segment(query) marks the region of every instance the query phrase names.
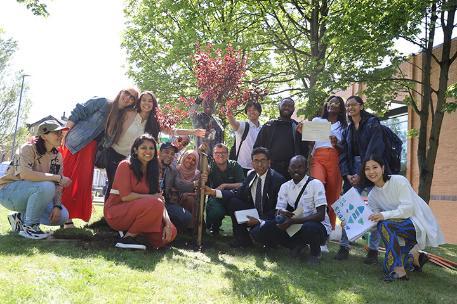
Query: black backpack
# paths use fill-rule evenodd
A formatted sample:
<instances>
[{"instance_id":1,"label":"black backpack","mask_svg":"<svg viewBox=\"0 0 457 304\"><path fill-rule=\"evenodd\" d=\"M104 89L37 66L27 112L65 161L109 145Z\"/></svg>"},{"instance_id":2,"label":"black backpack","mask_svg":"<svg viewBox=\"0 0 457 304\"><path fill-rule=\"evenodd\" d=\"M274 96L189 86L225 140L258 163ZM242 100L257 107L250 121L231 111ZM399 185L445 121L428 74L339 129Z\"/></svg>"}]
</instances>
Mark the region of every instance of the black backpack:
<instances>
[{"instance_id":1,"label":"black backpack","mask_svg":"<svg viewBox=\"0 0 457 304\"><path fill-rule=\"evenodd\" d=\"M246 138L249 131L249 124L250 123L246 122L245 128L240 142L237 151L236 148L236 138L230 149L229 154L229 159L237 161L238 159L239 154L240 150L242 144Z\"/></svg>"},{"instance_id":2,"label":"black backpack","mask_svg":"<svg viewBox=\"0 0 457 304\"><path fill-rule=\"evenodd\" d=\"M385 147L385 152L386 160L389 166L390 170L392 174L399 174L401 167L401 162L402 146L403 142L389 127L382 125L384 139Z\"/></svg>"}]
</instances>

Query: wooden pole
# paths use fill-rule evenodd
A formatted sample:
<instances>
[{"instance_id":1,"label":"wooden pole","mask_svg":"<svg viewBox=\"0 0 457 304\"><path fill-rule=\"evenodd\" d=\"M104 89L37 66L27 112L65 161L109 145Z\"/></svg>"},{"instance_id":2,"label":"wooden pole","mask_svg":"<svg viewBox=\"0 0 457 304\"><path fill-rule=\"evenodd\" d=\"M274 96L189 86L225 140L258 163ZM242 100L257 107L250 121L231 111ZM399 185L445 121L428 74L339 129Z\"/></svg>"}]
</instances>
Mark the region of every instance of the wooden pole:
<instances>
[{"instance_id":1,"label":"wooden pole","mask_svg":"<svg viewBox=\"0 0 457 304\"><path fill-rule=\"evenodd\" d=\"M197 208L194 209L197 213L194 229L195 241L196 249L200 251L202 247L203 229L203 222L205 206L205 185L202 180L202 177L200 177L199 184L197 190ZM205 174L206 175L208 171L208 161L207 154L199 150L199 168L201 175Z\"/></svg>"}]
</instances>

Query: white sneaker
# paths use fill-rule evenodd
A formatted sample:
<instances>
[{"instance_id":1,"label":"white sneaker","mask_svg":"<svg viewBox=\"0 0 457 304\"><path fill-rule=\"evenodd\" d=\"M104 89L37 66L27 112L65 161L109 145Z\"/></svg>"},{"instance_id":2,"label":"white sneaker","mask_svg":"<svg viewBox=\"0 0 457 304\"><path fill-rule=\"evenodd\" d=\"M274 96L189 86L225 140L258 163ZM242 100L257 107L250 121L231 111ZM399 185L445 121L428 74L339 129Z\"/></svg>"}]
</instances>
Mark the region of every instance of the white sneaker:
<instances>
[{"instance_id":1,"label":"white sneaker","mask_svg":"<svg viewBox=\"0 0 457 304\"><path fill-rule=\"evenodd\" d=\"M12 231L16 232L20 232L22 229L23 224L21 219L20 216L22 214L18 213L12 213L7 216L9 222L11 227Z\"/></svg>"},{"instance_id":2,"label":"white sneaker","mask_svg":"<svg viewBox=\"0 0 457 304\"><path fill-rule=\"evenodd\" d=\"M146 250L146 246L145 245L138 242L135 238L130 236L128 236L121 238L115 245L115 247L125 249L131 249Z\"/></svg>"},{"instance_id":3,"label":"white sneaker","mask_svg":"<svg viewBox=\"0 0 457 304\"><path fill-rule=\"evenodd\" d=\"M322 245L324 246L320 246L322 254L323 253L329 253L329 250L327 245Z\"/></svg>"},{"instance_id":4,"label":"white sneaker","mask_svg":"<svg viewBox=\"0 0 457 304\"><path fill-rule=\"evenodd\" d=\"M19 235L26 238L38 240L47 238L50 234L43 232L40 228L39 224L34 224L30 226L27 225L23 225L23 229L19 232Z\"/></svg>"}]
</instances>

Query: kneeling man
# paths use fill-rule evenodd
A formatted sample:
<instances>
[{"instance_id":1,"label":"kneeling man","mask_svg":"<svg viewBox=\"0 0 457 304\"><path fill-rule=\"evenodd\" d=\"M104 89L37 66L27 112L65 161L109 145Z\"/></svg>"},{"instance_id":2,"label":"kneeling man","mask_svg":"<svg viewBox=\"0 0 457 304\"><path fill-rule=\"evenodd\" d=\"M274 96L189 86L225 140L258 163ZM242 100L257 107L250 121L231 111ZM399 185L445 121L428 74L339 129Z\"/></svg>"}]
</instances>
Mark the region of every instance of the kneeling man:
<instances>
[{"instance_id":1,"label":"kneeling man","mask_svg":"<svg viewBox=\"0 0 457 304\"><path fill-rule=\"evenodd\" d=\"M275 207L280 187L285 181L284 177L269 167L271 163L269 151L265 148L260 147L253 149L251 155L253 170L251 170L240 188L235 190L219 190L206 188L206 194L220 198L228 199L227 208L232 220L234 240L230 245L233 247L245 247L253 244L246 228L252 229L259 226L265 220L273 220L275 216ZM235 216L235 211L243 210L256 208L260 219L249 217L248 223L238 224Z\"/></svg>"},{"instance_id":2,"label":"kneeling man","mask_svg":"<svg viewBox=\"0 0 457 304\"><path fill-rule=\"evenodd\" d=\"M308 244L310 247L310 257L308 262L311 264L318 264L321 252L320 245L324 245L331 230L331 225L326 211L327 205L324 186L320 181L306 175L307 163L305 156L298 155L293 157L290 161L288 170L292 179L283 184L279 191L276 207L278 216L273 220L269 220L250 231L251 235L256 242L269 246L281 245L291 249L298 253ZM291 236L288 234L287 229L294 224L302 224L300 230Z\"/></svg>"}]
</instances>

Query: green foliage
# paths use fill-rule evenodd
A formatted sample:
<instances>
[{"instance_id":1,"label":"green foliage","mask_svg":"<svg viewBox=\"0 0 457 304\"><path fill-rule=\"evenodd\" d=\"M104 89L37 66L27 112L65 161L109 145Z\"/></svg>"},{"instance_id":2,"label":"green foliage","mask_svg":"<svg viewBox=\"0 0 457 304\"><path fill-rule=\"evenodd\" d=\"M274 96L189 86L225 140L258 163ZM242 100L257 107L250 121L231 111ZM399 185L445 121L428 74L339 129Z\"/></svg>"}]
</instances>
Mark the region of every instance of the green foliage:
<instances>
[{"instance_id":1,"label":"green foliage","mask_svg":"<svg viewBox=\"0 0 457 304\"><path fill-rule=\"evenodd\" d=\"M9 66L9 62L17 47L16 43L13 39L4 37L4 33L0 30L0 160L5 154L8 158L10 155L12 142L18 107L17 103L19 98L18 94L20 90L21 82L21 77L20 73L12 71ZM30 108L30 101L23 97L23 103L21 106L21 112L19 118L19 128L16 140L17 144L21 144L27 136L27 130L21 127L27 116L27 114Z\"/></svg>"},{"instance_id":2,"label":"green foliage","mask_svg":"<svg viewBox=\"0 0 457 304\"><path fill-rule=\"evenodd\" d=\"M31 10L34 15L46 17L50 14L49 13L47 10L47 5L40 0L16 0L18 3L25 4L27 8L27 9Z\"/></svg>"},{"instance_id":3,"label":"green foliage","mask_svg":"<svg viewBox=\"0 0 457 304\"><path fill-rule=\"evenodd\" d=\"M449 86L447 91L446 94L446 102L445 102L443 107L443 111L449 113L453 112L457 110L457 83L456 83ZM452 97L453 101L450 100Z\"/></svg>"},{"instance_id":4,"label":"green foliage","mask_svg":"<svg viewBox=\"0 0 457 304\"><path fill-rule=\"evenodd\" d=\"M417 129L413 128L408 130L407 131L407 138L413 138L418 136L419 135L419 131Z\"/></svg>"}]
</instances>

